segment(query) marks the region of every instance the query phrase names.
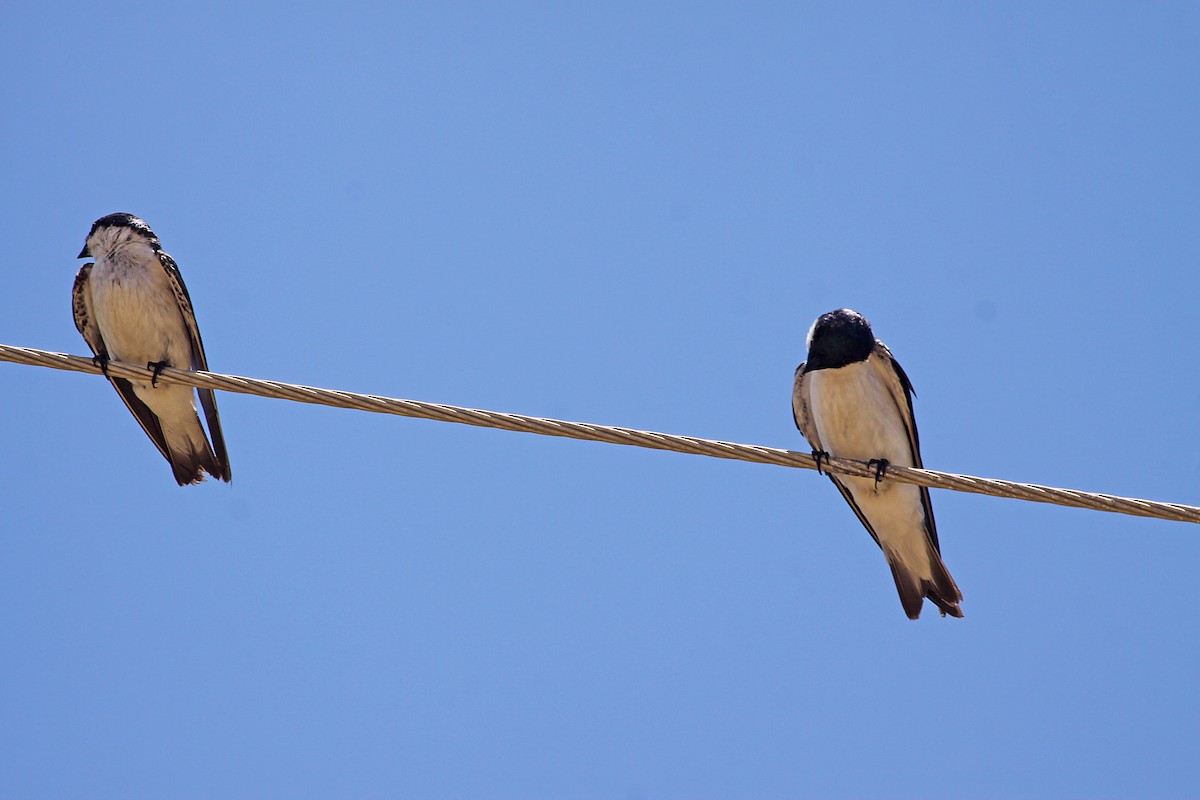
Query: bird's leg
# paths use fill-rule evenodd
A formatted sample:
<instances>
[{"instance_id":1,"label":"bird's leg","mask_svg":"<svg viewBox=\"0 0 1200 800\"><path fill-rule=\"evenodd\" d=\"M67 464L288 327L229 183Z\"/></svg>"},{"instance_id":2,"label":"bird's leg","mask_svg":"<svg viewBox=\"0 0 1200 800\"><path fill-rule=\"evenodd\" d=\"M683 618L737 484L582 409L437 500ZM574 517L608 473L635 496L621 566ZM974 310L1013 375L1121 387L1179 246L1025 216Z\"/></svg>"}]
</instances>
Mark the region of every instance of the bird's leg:
<instances>
[{"instance_id":1,"label":"bird's leg","mask_svg":"<svg viewBox=\"0 0 1200 800\"><path fill-rule=\"evenodd\" d=\"M867 462L868 468L875 467L875 485L876 489L885 476L890 463L887 459L873 459Z\"/></svg>"},{"instance_id":2,"label":"bird's leg","mask_svg":"<svg viewBox=\"0 0 1200 800\"><path fill-rule=\"evenodd\" d=\"M152 362L147 362L147 369L152 370L152 387L156 388L158 379L163 369L169 366L168 361L162 360L164 361Z\"/></svg>"},{"instance_id":3,"label":"bird's leg","mask_svg":"<svg viewBox=\"0 0 1200 800\"><path fill-rule=\"evenodd\" d=\"M810 453L816 464L816 468L820 476L829 474L828 472L822 469L822 462L828 465L830 457L829 452L824 450L814 450Z\"/></svg>"},{"instance_id":4,"label":"bird's leg","mask_svg":"<svg viewBox=\"0 0 1200 800\"><path fill-rule=\"evenodd\" d=\"M95 354L92 359L93 364L99 368L104 376L108 377L108 370L109 358L107 354Z\"/></svg>"}]
</instances>

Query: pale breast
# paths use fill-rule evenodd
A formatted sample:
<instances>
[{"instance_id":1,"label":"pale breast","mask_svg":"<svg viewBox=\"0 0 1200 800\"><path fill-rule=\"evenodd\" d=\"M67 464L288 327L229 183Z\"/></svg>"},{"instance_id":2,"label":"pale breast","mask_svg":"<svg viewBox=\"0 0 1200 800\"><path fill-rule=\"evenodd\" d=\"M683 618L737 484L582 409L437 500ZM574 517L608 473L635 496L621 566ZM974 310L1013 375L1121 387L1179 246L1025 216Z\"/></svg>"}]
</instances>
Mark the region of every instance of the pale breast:
<instances>
[{"instance_id":1,"label":"pale breast","mask_svg":"<svg viewBox=\"0 0 1200 800\"><path fill-rule=\"evenodd\" d=\"M92 270L90 279L93 313L111 358L131 363L142 364L164 360L173 366L189 368L191 360L190 338L165 272L155 257L153 263L116 256L98 260Z\"/></svg>"},{"instance_id":2,"label":"pale breast","mask_svg":"<svg viewBox=\"0 0 1200 800\"><path fill-rule=\"evenodd\" d=\"M814 370L806 379L811 381L810 400L813 420L824 449L834 456L863 460L884 458L898 466L912 466L913 462L906 426L893 398L874 363L870 360L836 369Z\"/></svg>"}]
</instances>

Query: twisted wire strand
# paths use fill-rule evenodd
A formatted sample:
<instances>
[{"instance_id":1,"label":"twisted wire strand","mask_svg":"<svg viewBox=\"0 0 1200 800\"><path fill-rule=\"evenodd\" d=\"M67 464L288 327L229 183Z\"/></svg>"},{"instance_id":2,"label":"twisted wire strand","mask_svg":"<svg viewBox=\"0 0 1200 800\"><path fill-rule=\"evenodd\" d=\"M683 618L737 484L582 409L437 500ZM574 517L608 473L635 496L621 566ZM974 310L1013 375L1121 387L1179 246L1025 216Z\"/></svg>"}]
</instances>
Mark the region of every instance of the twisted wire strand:
<instances>
[{"instance_id":1,"label":"twisted wire strand","mask_svg":"<svg viewBox=\"0 0 1200 800\"><path fill-rule=\"evenodd\" d=\"M165 368L159 376L159 381L271 398L544 435L603 442L795 468L818 469L811 454L764 446L743 444L613 426L574 422L328 389L216 373ZM941 472L935 470L890 466L884 479L928 487L1176 521L1200 523L1200 507ZM102 372L91 358L0 344L0 361L95 374ZM861 477L874 477L874 467L857 460L833 458L822 464L826 471ZM153 375L148 368L112 361L108 366L108 375L146 382Z\"/></svg>"}]
</instances>

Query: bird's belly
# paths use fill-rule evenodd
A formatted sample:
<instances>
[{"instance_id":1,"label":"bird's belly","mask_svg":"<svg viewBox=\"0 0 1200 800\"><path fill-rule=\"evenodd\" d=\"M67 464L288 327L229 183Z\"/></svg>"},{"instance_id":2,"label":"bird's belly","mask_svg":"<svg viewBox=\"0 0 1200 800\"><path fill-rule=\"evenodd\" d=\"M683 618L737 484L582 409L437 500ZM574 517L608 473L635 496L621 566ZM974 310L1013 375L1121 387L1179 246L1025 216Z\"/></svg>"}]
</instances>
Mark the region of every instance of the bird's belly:
<instances>
[{"instance_id":1,"label":"bird's belly","mask_svg":"<svg viewBox=\"0 0 1200 800\"><path fill-rule=\"evenodd\" d=\"M187 369L191 367L191 351L190 338L174 295L168 285L154 285L153 280L139 279L136 275L102 276L97 280L93 271L92 287L92 304L97 324L110 357L115 360L141 365L164 360L173 366Z\"/></svg>"},{"instance_id":2,"label":"bird's belly","mask_svg":"<svg viewBox=\"0 0 1200 800\"><path fill-rule=\"evenodd\" d=\"M861 460L884 459L897 466L914 466L906 419L873 364L861 363L838 369L815 371L810 377L816 379L810 394L813 418L823 448L833 456ZM924 507L918 487L889 481L877 484L873 477L863 478L842 475L837 478L848 490L884 549L924 576L929 570L929 544L925 534Z\"/></svg>"}]
</instances>

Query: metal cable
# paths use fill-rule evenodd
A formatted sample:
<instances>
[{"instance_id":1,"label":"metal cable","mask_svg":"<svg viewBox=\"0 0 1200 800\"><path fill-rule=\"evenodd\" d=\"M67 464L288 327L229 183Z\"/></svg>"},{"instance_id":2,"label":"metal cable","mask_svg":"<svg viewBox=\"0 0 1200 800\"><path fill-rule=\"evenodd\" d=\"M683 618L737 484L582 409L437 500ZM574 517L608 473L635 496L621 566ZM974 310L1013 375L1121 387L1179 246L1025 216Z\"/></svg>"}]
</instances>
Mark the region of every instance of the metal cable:
<instances>
[{"instance_id":1,"label":"metal cable","mask_svg":"<svg viewBox=\"0 0 1200 800\"><path fill-rule=\"evenodd\" d=\"M159 381L286 400L515 431L632 446L796 468L817 469L811 454L770 447L735 443L619 427L581 423L334 390L207 372L196 372L166 368L160 374ZM936 488L1169 520L1200 523L1200 507L1130 498L890 465L884 479ZM98 374L102 372L90 358L0 344L0 360L64 370ZM829 471L861 477L873 477L875 469L860 461L832 457L823 467ZM146 381L152 376L149 369L113 361L107 366L110 376Z\"/></svg>"}]
</instances>

